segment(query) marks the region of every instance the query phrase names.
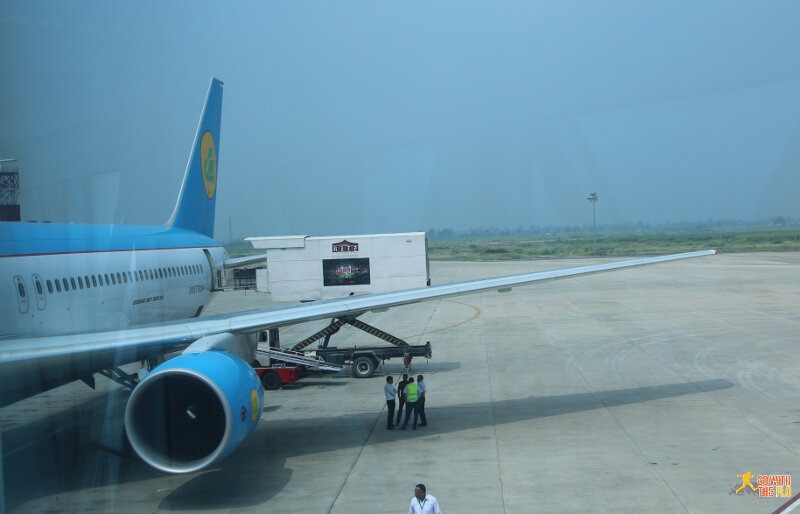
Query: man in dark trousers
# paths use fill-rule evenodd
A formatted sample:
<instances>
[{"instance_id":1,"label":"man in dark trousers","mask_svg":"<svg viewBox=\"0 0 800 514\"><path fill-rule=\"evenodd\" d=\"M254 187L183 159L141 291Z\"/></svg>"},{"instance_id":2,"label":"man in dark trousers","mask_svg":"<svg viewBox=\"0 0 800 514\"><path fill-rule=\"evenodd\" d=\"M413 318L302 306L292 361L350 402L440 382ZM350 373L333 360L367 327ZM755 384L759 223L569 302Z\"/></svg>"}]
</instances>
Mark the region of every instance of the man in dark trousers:
<instances>
[{"instance_id":1,"label":"man in dark trousers","mask_svg":"<svg viewBox=\"0 0 800 514\"><path fill-rule=\"evenodd\" d=\"M403 411L403 408L406 403L406 397L405 388L408 382L408 375L403 373L403 379L399 383L397 389L399 397L399 402L396 419L394 424L399 426Z\"/></svg>"},{"instance_id":2,"label":"man in dark trousers","mask_svg":"<svg viewBox=\"0 0 800 514\"><path fill-rule=\"evenodd\" d=\"M404 389L406 396L406 413L404 423L400 430L405 430L408 424L412 412L414 416L413 427L416 431L418 418L417 403L419 396L418 388L413 377L409 377L408 382Z\"/></svg>"},{"instance_id":3,"label":"man in dark trousers","mask_svg":"<svg viewBox=\"0 0 800 514\"><path fill-rule=\"evenodd\" d=\"M388 412L387 417L387 429L393 429L394 425L392 424L395 407L395 398L397 391L392 384L393 382L393 376L387 376L386 380L386 384L384 389L385 393Z\"/></svg>"},{"instance_id":4,"label":"man in dark trousers","mask_svg":"<svg viewBox=\"0 0 800 514\"><path fill-rule=\"evenodd\" d=\"M419 398L417 401L417 409L421 423L420 424L421 427L427 426L427 421L425 413L426 387L423 375L419 375L417 378L417 383L419 394Z\"/></svg>"}]
</instances>

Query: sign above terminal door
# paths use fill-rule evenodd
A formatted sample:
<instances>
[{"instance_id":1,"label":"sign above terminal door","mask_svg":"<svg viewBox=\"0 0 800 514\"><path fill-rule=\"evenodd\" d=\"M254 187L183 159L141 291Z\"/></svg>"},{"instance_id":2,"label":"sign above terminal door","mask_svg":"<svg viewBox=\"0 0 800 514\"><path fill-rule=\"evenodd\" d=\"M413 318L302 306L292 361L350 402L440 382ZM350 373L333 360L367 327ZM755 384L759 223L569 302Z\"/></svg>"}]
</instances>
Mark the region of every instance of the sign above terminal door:
<instances>
[{"instance_id":1,"label":"sign above terminal door","mask_svg":"<svg viewBox=\"0 0 800 514\"><path fill-rule=\"evenodd\" d=\"M336 243L332 243L332 253L357 253L359 249L359 244L357 243L350 242L346 240L342 240L341 242Z\"/></svg>"}]
</instances>

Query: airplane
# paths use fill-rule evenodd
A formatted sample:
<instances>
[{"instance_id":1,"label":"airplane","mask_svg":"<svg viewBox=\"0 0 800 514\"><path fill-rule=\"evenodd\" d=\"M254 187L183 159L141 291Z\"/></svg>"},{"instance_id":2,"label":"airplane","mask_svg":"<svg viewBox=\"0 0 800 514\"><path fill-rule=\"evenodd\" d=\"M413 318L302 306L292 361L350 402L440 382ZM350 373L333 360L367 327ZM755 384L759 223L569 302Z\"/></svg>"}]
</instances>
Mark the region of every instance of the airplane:
<instances>
[{"instance_id":1,"label":"airplane","mask_svg":"<svg viewBox=\"0 0 800 514\"><path fill-rule=\"evenodd\" d=\"M118 366L140 361L149 363L150 371L130 384L133 388L125 408L124 427L132 449L145 463L166 473L188 473L201 470L229 455L253 432L262 415L263 388L252 366L260 332L307 321L357 315L424 301L494 290L505 292L515 286L714 254L714 249L447 284L199 318L214 292L220 288L223 270L263 261L265 256L230 259L222 245L213 239L223 85L216 77L211 79L175 209L165 226L97 225L92 224L0 222L0 406L79 379L93 386L95 373L123 373ZM164 354L179 351L180 355L164 360Z\"/></svg>"}]
</instances>

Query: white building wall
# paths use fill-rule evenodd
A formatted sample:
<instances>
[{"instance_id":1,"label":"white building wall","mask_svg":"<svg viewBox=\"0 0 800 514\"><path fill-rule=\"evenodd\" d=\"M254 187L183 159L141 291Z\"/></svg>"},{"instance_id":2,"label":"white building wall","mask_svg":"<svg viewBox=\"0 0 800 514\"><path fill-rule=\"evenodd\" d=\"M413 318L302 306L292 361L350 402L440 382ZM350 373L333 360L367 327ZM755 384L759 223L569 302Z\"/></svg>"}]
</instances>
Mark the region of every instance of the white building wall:
<instances>
[{"instance_id":1,"label":"white building wall","mask_svg":"<svg viewBox=\"0 0 800 514\"><path fill-rule=\"evenodd\" d=\"M256 248L265 248L267 253L267 273L256 276L258 280L267 280L269 285L259 284L258 290L269 290L272 301L304 301L337 298L352 295L385 292L425 287L428 279L425 232L412 233L313 237L298 236L277 238L248 238ZM370 283L325 286L323 280L323 259L369 258ZM358 251L334 252L333 245L345 240L358 245Z\"/></svg>"},{"instance_id":2,"label":"white building wall","mask_svg":"<svg viewBox=\"0 0 800 514\"><path fill-rule=\"evenodd\" d=\"M259 292L269 292L268 270L265 268L260 269L256 269L256 290Z\"/></svg>"}]
</instances>

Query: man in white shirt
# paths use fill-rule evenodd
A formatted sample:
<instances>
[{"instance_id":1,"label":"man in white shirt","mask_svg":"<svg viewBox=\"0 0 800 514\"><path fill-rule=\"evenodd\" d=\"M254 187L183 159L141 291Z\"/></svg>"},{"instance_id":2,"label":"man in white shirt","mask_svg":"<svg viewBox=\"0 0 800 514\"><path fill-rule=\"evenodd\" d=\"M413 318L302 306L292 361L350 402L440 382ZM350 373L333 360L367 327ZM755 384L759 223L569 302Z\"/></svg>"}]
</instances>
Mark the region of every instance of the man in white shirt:
<instances>
[{"instance_id":1,"label":"man in white shirt","mask_svg":"<svg viewBox=\"0 0 800 514\"><path fill-rule=\"evenodd\" d=\"M426 494L426 489L424 484L417 484L415 488L414 495L410 503L409 514L442 514L442 512L435 497Z\"/></svg>"},{"instance_id":2,"label":"man in white shirt","mask_svg":"<svg viewBox=\"0 0 800 514\"><path fill-rule=\"evenodd\" d=\"M387 382L384 388L385 393L388 412L387 423L387 429L390 430L394 428L394 425L392 424L395 407L395 398L397 394L397 391L393 385L393 376L387 376L386 381Z\"/></svg>"},{"instance_id":3,"label":"man in white shirt","mask_svg":"<svg viewBox=\"0 0 800 514\"><path fill-rule=\"evenodd\" d=\"M417 408L421 422L420 425L422 427L427 426L427 420L425 412L425 408L426 394L427 387L424 381L423 375L419 375L417 378L417 381L419 393L419 397L417 403Z\"/></svg>"}]
</instances>

